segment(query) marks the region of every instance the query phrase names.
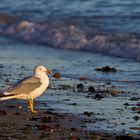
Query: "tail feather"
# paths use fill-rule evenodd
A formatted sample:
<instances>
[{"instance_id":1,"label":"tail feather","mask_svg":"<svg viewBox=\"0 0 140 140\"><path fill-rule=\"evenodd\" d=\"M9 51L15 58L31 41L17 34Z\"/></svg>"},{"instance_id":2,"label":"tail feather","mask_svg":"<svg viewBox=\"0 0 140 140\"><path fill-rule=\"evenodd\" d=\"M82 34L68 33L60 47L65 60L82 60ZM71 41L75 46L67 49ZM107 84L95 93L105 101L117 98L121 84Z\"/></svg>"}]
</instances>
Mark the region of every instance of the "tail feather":
<instances>
[{"instance_id":1,"label":"tail feather","mask_svg":"<svg viewBox=\"0 0 140 140\"><path fill-rule=\"evenodd\" d=\"M18 95L13 95L9 96L6 96L0 97L0 101L11 99L18 98L20 96Z\"/></svg>"}]
</instances>

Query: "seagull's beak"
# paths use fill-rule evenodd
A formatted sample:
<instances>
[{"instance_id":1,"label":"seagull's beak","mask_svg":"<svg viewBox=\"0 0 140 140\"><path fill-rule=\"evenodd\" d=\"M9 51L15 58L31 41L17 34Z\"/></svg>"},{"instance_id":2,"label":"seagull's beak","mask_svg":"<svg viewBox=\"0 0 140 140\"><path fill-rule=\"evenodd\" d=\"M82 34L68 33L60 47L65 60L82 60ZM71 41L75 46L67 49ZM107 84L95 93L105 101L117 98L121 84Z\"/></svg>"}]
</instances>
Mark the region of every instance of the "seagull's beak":
<instances>
[{"instance_id":1,"label":"seagull's beak","mask_svg":"<svg viewBox=\"0 0 140 140\"><path fill-rule=\"evenodd\" d=\"M45 72L47 73L45 74L53 74L53 71L52 70L48 70L48 68Z\"/></svg>"}]
</instances>

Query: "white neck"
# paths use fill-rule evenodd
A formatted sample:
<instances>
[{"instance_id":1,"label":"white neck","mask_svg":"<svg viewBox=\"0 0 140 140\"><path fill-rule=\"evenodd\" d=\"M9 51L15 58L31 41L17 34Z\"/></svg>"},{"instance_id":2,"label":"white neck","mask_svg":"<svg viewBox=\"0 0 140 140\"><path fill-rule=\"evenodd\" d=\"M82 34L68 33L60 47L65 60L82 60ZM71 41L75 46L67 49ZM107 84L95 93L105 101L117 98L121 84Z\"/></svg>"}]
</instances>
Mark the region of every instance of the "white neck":
<instances>
[{"instance_id":1,"label":"white neck","mask_svg":"<svg viewBox=\"0 0 140 140\"><path fill-rule=\"evenodd\" d=\"M36 73L35 76L36 77L40 78L42 83L46 83L45 82L49 84L49 77L45 74L47 73Z\"/></svg>"}]
</instances>

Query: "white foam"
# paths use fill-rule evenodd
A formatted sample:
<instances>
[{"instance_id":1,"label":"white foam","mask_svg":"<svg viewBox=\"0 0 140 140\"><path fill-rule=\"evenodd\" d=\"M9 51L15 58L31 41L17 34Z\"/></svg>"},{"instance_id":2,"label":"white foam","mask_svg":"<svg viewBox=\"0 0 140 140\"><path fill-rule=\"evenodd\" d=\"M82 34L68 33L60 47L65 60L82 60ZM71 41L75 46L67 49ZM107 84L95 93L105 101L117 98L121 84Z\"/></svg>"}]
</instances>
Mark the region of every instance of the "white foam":
<instances>
[{"instance_id":1,"label":"white foam","mask_svg":"<svg viewBox=\"0 0 140 140\"><path fill-rule=\"evenodd\" d=\"M136 59L136 60L140 60L140 42L139 38L135 35L130 34L126 33L107 33L107 32L103 34L101 31L99 32L94 33L94 29L87 28L89 27L84 28L80 26L69 23L62 22L42 23L35 23L27 21L20 21L20 22L9 25L1 29L2 34L7 36L16 38L17 39L31 43L39 43L44 44L51 47L69 49L75 50L96 52L108 55L120 57Z\"/></svg>"}]
</instances>

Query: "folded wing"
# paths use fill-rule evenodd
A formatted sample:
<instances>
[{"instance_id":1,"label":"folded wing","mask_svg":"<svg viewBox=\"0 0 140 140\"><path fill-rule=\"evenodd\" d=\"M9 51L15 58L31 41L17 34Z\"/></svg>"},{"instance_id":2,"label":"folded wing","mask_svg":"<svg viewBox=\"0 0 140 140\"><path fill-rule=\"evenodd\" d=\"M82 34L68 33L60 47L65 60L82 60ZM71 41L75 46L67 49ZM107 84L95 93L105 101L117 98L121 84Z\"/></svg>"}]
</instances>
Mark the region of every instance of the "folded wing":
<instances>
[{"instance_id":1,"label":"folded wing","mask_svg":"<svg viewBox=\"0 0 140 140\"><path fill-rule=\"evenodd\" d=\"M14 86L10 88L3 92L3 95L14 95L27 94L31 93L31 92L40 87L42 83L41 82L39 78L31 76L32 77L29 77L25 79L24 79L19 82Z\"/></svg>"}]
</instances>

